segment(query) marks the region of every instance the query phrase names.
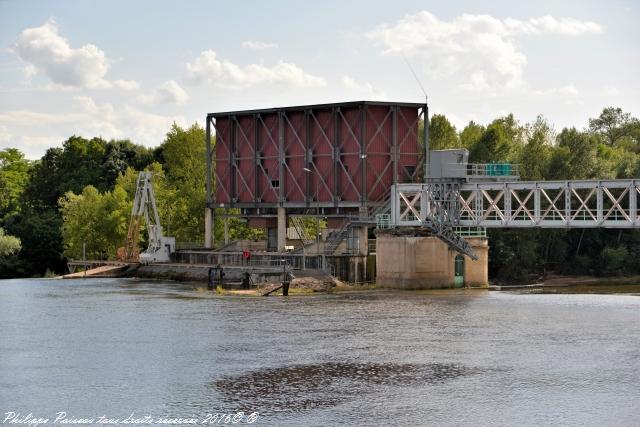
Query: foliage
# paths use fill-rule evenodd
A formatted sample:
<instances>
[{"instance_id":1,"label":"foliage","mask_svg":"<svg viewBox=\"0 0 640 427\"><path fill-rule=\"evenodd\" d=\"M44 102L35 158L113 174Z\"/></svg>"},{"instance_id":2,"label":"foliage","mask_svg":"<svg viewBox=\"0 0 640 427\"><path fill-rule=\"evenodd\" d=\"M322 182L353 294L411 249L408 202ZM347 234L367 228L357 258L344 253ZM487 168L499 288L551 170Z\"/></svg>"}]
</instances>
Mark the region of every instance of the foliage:
<instances>
[{"instance_id":1,"label":"foliage","mask_svg":"<svg viewBox=\"0 0 640 427\"><path fill-rule=\"evenodd\" d=\"M479 140L485 131L485 127L472 121L470 121L468 125L460 132L459 137L461 146L465 148L469 149L475 145Z\"/></svg>"},{"instance_id":2,"label":"foliage","mask_svg":"<svg viewBox=\"0 0 640 427\"><path fill-rule=\"evenodd\" d=\"M469 161L473 163L480 163L503 162L509 159L511 152L512 146L503 127L498 124L491 124L483 133L479 140L470 149Z\"/></svg>"},{"instance_id":3,"label":"foliage","mask_svg":"<svg viewBox=\"0 0 640 427\"><path fill-rule=\"evenodd\" d=\"M640 125L638 119L634 118L628 113L623 112L621 108L608 107L603 110L599 117L595 118L589 120L589 129L591 132L601 136L605 144L612 146L624 138L635 138L635 142L638 143L638 128Z\"/></svg>"},{"instance_id":4,"label":"foliage","mask_svg":"<svg viewBox=\"0 0 640 427\"><path fill-rule=\"evenodd\" d=\"M158 156L165 174L167 182L167 191L172 191L177 197L173 198L164 208L171 235L175 236L178 241L192 242L201 241L204 233L205 177L206 174L205 133L203 128L196 124L187 129L182 129L174 123L166 136L165 140L158 149Z\"/></svg>"},{"instance_id":5,"label":"foliage","mask_svg":"<svg viewBox=\"0 0 640 427\"><path fill-rule=\"evenodd\" d=\"M93 186L86 186L80 195L69 192L60 199L60 209L63 221L62 233L64 244L64 255L70 258L80 259L85 248L87 258L102 259L113 258L118 247L122 246L126 236L131 207L131 202L125 190L121 187L117 187L112 191L101 193Z\"/></svg>"},{"instance_id":6,"label":"foliage","mask_svg":"<svg viewBox=\"0 0 640 427\"><path fill-rule=\"evenodd\" d=\"M0 219L16 214L19 210L19 200L27 184L32 163L24 157L24 154L17 149L12 148L0 150Z\"/></svg>"},{"instance_id":7,"label":"foliage","mask_svg":"<svg viewBox=\"0 0 640 427\"><path fill-rule=\"evenodd\" d=\"M30 207L22 207L21 213L5 224L6 231L20 239L22 247L17 256L13 256L6 259L0 259L0 278L30 276L36 275L41 276L47 269L58 272L62 272L66 269L62 253L62 242L61 229L62 223L60 215L56 209L42 209L36 210Z\"/></svg>"},{"instance_id":8,"label":"foliage","mask_svg":"<svg viewBox=\"0 0 640 427\"><path fill-rule=\"evenodd\" d=\"M549 162L552 151L552 146L555 136L552 128L542 116L538 116L534 123L526 127L527 142L522 151L520 158L520 176L522 180L540 180L549 175Z\"/></svg>"},{"instance_id":9,"label":"foliage","mask_svg":"<svg viewBox=\"0 0 640 427\"><path fill-rule=\"evenodd\" d=\"M21 249L21 244L20 240L14 236L6 235L4 230L0 227L0 257L5 257L13 254L17 252Z\"/></svg>"},{"instance_id":10,"label":"foliage","mask_svg":"<svg viewBox=\"0 0 640 427\"><path fill-rule=\"evenodd\" d=\"M432 116L429 124L429 128L430 150L439 150L443 149L456 148L460 146L458 135L455 128L444 115L439 115L437 114Z\"/></svg>"}]
</instances>

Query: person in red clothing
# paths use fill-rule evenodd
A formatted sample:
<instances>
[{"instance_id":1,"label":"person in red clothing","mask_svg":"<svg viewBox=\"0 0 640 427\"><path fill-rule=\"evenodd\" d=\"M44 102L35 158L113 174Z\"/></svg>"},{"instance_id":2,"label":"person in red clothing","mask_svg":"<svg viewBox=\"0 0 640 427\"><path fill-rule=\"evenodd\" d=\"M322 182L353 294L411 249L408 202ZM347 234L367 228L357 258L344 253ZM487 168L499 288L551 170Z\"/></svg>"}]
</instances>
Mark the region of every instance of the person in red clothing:
<instances>
[{"instance_id":1,"label":"person in red clothing","mask_svg":"<svg viewBox=\"0 0 640 427\"><path fill-rule=\"evenodd\" d=\"M249 265L250 263L251 254L250 251L245 249L242 254L246 264Z\"/></svg>"}]
</instances>

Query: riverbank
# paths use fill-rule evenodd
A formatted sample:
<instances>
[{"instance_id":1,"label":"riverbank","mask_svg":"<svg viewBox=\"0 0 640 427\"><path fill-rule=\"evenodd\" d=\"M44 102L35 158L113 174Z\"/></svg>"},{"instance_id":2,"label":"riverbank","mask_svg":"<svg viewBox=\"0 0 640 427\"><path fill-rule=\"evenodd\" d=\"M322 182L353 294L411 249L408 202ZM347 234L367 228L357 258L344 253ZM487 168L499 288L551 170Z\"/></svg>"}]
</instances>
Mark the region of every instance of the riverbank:
<instances>
[{"instance_id":1,"label":"riverbank","mask_svg":"<svg viewBox=\"0 0 640 427\"><path fill-rule=\"evenodd\" d=\"M638 293L640 286L640 275L607 277L549 275L538 283L526 285L493 284L486 288L472 288L499 291L515 291L545 293L628 293ZM127 277L143 279L168 280L180 282L189 282L207 285L210 265L174 264L149 264L151 265L103 266L84 272L61 276L65 278L106 277ZM218 289L217 294L226 295L260 296L281 286L282 273L279 269L236 266L238 267L225 267L225 286ZM374 283L362 284L346 283L315 270L293 272L298 276L293 279L289 291L291 295L308 295L316 293L347 292L358 292L387 289ZM248 289L242 289L240 284L246 272L250 272L252 278L259 278L261 282ZM281 291L275 291L274 295L281 294Z\"/></svg>"}]
</instances>

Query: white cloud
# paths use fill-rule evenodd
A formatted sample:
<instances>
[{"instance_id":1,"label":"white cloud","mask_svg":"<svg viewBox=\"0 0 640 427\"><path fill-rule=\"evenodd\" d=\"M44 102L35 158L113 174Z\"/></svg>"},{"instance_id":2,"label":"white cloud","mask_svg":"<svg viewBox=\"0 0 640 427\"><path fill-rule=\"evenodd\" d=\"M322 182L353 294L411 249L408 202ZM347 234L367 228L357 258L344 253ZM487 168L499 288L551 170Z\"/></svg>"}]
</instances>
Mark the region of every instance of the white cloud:
<instances>
[{"instance_id":1,"label":"white cloud","mask_svg":"<svg viewBox=\"0 0 640 427\"><path fill-rule=\"evenodd\" d=\"M244 66L237 65L225 59L220 60L213 50L205 50L193 62L186 64L188 78L193 81L199 83L205 82L228 88L240 88L263 84L280 84L295 87L323 87L327 85L324 78L309 74L295 64L279 61L271 67L260 64L251 64Z\"/></svg>"},{"instance_id":2,"label":"white cloud","mask_svg":"<svg viewBox=\"0 0 640 427\"><path fill-rule=\"evenodd\" d=\"M163 141L167 131L173 122L183 125L187 123L182 116L165 116L149 113L127 105L116 108L110 103L98 104L91 98L84 96L75 96L76 107L70 111L52 113L27 110L17 110L0 113L0 147L15 147L21 149L31 158L40 156L49 147L59 145L72 134L88 137L100 136L107 139L116 138L129 138L136 143L151 146L157 146Z\"/></svg>"},{"instance_id":3,"label":"white cloud","mask_svg":"<svg viewBox=\"0 0 640 427\"><path fill-rule=\"evenodd\" d=\"M560 95L568 97L576 97L580 95L578 88L572 83L565 85L565 86L543 90L538 90L531 92L535 95L541 96L556 95Z\"/></svg>"},{"instance_id":4,"label":"white cloud","mask_svg":"<svg viewBox=\"0 0 640 427\"><path fill-rule=\"evenodd\" d=\"M241 43L242 48L256 50L271 49L275 49L279 47L276 43L270 43L258 41L245 41Z\"/></svg>"},{"instance_id":5,"label":"white cloud","mask_svg":"<svg viewBox=\"0 0 640 427\"><path fill-rule=\"evenodd\" d=\"M173 80L169 80L154 90L154 92L150 95L144 95L139 97L140 101L146 104L153 104L157 103L164 104L170 104L181 105L185 104L189 97L185 90L176 82Z\"/></svg>"},{"instance_id":6,"label":"white cloud","mask_svg":"<svg viewBox=\"0 0 640 427\"><path fill-rule=\"evenodd\" d=\"M605 87L603 91L604 95L609 96L615 96L620 94L620 92L618 88L617 87L608 85L608 86Z\"/></svg>"},{"instance_id":7,"label":"white cloud","mask_svg":"<svg viewBox=\"0 0 640 427\"><path fill-rule=\"evenodd\" d=\"M114 87L125 89L132 89L137 87L137 83L123 80L109 81L105 77L110 66L109 61L104 52L93 44L86 44L78 48L72 48L67 40L59 35L57 25L52 19L39 27L25 29L19 36L13 45L12 50L26 63L25 70L25 75L29 78L39 72L44 74L56 85L68 87L79 87L95 89L102 89Z\"/></svg>"},{"instance_id":8,"label":"white cloud","mask_svg":"<svg viewBox=\"0 0 640 427\"><path fill-rule=\"evenodd\" d=\"M7 127L3 125L0 125L0 144L8 142L11 138L12 136L9 132Z\"/></svg>"},{"instance_id":9,"label":"white cloud","mask_svg":"<svg viewBox=\"0 0 640 427\"><path fill-rule=\"evenodd\" d=\"M387 99L385 94L376 89L372 84L368 82L358 83L355 79L347 75L341 77L341 82L344 88L353 92L357 93L362 94L371 100L383 100Z\"/></svg>"},{"instance_id":10,"label":"white cloud","mask_svg":"<svg viewBox=\"0 0 640 427\"><path fill-rule=\"evenodd\" d=\"M590 21L582 21L572 18L563 18L557 19L551 16L547 15L537 18L530 18L529 20L523 21L510 18L505 19L504 23L508 30L512 34L557 34L569 36L577 36L585 34L599 34L604 32L604 27L600 24Z\"/></svg>"},{"instance_id":11,"label":"white cloud","mask_svg":"<svg viewBox=\"0 0 640 427\"><path fill-rule=\"evenodd\" d=\"M119 80L121 79L113 81L113 85L118 88L120 89L127 90L127 91L134 90L139 88L139 83L135 81L127 80Z\"/></svg>"},{"instance_id":12,"label":"white cloud","mask_svg":"<svg viewBox=\"0 0 640 427\"><path fill-rule=\"evenodd\" d=\"M448 21L440 19L427 11L422 11L412 15L407 15L393 24L382 24L366 34L368 38L382 46L384 53L402 53L423 59L426 67L430 73L441 75L453 75L463 82L460 87L468 90L489 91L498 88L517 88L524 84L523 73L527 60L526 55L516 45L516 37L526 35L548 35L577 36L585 34L597 34L605 31L602 26L594 22L548 16L533 18L524 21L508 18L503 20L487 15L464 14Z\"/></svg>"}]
</instances>

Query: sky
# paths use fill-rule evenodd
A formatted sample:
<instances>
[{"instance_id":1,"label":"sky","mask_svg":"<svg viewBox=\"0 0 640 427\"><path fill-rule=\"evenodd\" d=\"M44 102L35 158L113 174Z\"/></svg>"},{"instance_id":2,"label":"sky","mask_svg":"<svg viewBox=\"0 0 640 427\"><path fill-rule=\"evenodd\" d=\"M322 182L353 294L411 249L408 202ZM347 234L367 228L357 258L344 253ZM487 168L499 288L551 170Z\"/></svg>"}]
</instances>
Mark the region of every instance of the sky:
<instances>
[{"instance_id":1,"label":"sky","mask_svg":"<svg viewBox=\"0 0 640 427\"><path fill-rule=\"evenodd\" d=\"M209 112L361 100L424 102L426 92L431 113L445 114L459 130L471 120L485 124L502 115L513 113L522 123L531 122L541 113L558 130L572 126L583 128L607 106L616 106L640 118L640 51L640 3L636 0L589 1L393 1L268 1L223 2L205 1L56 1L0 0L0 148L17 147L32 159L41 157L48 147L59 146L71 135L124 139L148 146L159 146L173 121L182 126L203 122ZM408 64L416 71L417 82Z\"/></svg>"}]
</instances>

